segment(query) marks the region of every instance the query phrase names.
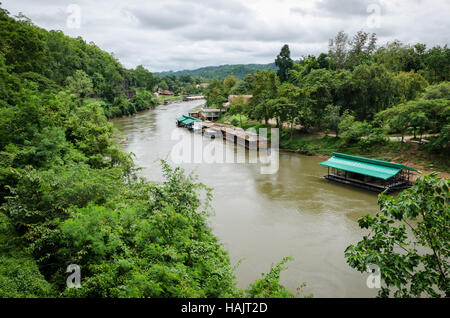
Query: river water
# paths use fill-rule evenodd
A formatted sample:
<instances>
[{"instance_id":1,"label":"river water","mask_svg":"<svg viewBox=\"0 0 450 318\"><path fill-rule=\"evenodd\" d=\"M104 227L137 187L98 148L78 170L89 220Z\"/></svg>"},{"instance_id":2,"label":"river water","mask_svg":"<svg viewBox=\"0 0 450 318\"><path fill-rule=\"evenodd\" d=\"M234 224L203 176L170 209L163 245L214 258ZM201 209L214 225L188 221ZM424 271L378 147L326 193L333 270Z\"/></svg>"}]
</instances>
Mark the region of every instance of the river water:
<instances>
[{"instance_id":1,"label":"river water","mask_svg":"<svg viewBox=\"0 0 450 318\"><path fill-rule=\"evenodd\" d=\"M295 259L287 263L288 269L281 274L281 283L294 292L304 282L303 294L313 293L315 297L375 297L377 290L368 288L366 284L367 274L360 273L349 267L344 258L345 247L360 241L364 233L358 226L357 219L368 213L373 214L377 212L377 196L373 193L327 181L322 178L327 172L325 167L319 165L321 158L280 152L278 173L262 175L258 164L244 163L190 163L176 164L171 161L171 150L181 141L173 140L172 133L198 138L202 137L175 125L175 119L204 102L194 101L162 105L131 117L114 119L113 123L121 134L121 143L125 151L134 153L136 165L142 168L140 174L150 180L162 180L160 159L165 159L172 165L178 165L198 176L199 181L212 188L214 215L208 218L212 229L228 251L233 265L241 261L236 270L238 285L243 289L287 255ZM235 152L241 152L235 146L225 145ZM218 139L213 143L225 143Z\"/></svg>"}]
</instances>

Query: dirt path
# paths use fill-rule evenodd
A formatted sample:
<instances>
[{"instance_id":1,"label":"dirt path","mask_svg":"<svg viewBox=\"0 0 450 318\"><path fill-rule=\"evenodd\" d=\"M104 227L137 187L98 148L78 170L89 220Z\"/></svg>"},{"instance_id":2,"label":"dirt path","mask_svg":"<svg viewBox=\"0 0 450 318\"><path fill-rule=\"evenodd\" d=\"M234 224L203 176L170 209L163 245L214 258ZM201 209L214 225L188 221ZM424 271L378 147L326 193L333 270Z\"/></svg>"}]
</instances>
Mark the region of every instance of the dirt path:
<instances>
[{"instance_id":1,"label":"dirt path","mask_svg":"<svg viewBox=\"0 0 450 318\"><path fill-rule=\"evenodd\" d=\"M404 165L413 168L417 170L423 174L429 174L433 172L437 172L439 177L446 178L450 178L450 173L446 172L442 172L435 169L426 168L414 162L412 158L418 157L417 156L419 145L417 142L408 141L411 146L409 149L398 156L393 158L393 162L400 162ZM414 175L414 180L418 178L421 175L416 173Z\"/></svg>"},{"instance_id":2,"label":"dirt path","mask_svg":"<svg viewBox=\"0 0 450 318\"><path fill-rule=\"evenodd\" d=\"M406 142L411 141L409 142L414 142L418 143L418 141L411 140L415 137L413 136L404 136L404 141ZM388 138L392 141L401 141L401 136L389 136ZM437 136L440 134L424 134L423 136L422 134L422 139L424 139L426 137ZM420 136L418 134L416 137L420 138ZM427 142L426 140L422 140L422 142Z\"/></svg>"}]
</instances>

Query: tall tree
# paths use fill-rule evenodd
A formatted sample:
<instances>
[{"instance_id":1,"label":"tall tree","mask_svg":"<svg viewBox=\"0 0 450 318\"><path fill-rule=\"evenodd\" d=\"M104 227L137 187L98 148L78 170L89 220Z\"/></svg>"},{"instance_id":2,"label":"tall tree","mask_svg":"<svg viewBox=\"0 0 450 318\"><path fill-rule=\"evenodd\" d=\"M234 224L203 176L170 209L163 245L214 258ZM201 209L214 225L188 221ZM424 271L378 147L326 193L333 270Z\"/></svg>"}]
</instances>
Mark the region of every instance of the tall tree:
<instances>
[{"instance_id":1,"label":"tall tree","mask_svg":"<svg viewBox=\"0 0 450 318\"><path fill-rule=\"evenodd\" d=\"M348 35L344 31L340 31L334 39L330 39L329 44L329 52L328 54L331 60L333 67L338 69L344 67L347 59L348 51Z\"/></svg>"},{"instance_id":2,"label":"tall tree","mask_svg":"<svg viewBox=\"0 0 450 318\"><path fill-rule=\"evenodd\" d=\"M334 105L330 104L325 109L324 119L328 129L335 130L336 138L339 136L339 125L344 117L340 115L340 112L341 106Z\"/></svg>"},{"instance_id":3,"label":"tall tree","mask_svg":"<svg viewBox=\"0 0 450 318\"><path fill-rule=\"evenodd\" d=\"M225 94L229 94L231 89L238 81L238 79L231 74L230 75L226 77L223 81L223 86Z\"/></svg>"},{"instance_id":4,"label":"tall tree","mask_svg":"<svg viewBox=\"0 0 450 318\"><path fill-rule=\"evenodd\" d=\"M281 82L283 82L287 81L288 77L288 73L292 68L294 64L294 63L290 56L290 51L289 47L286 43L282 48L275 61L275 64L278 68L277 74L279 77Z\"/></svg>"}]
</instances>

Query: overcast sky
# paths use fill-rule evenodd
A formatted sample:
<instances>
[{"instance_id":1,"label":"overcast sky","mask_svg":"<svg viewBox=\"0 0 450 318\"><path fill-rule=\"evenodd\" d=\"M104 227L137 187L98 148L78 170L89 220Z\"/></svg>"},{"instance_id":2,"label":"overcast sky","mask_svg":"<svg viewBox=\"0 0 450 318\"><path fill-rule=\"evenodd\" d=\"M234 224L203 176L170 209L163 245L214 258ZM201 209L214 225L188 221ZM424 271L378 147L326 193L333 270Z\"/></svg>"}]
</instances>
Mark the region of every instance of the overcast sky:
<instances>
[{"instance_id":1,"label":"overcast sky","mask_svg":"<svg viewBox=\"0 0 450 318\"><path fill-rule=\"evenodd\" d=\"M105 0L0 0L3 7L15 15L20 12L32 19L35 24L47 29L61 30L69 36L82 36L86 41L95 43L102 49L113 53L126 68L133 68L140 64L152 71L191 69L205 66L227 64L271 63L284 43L289 44L293 58L327 51L328 41L341 29L352 35L359 30L377 33L380 44L397 39L407 43L424 43L430 46L448 44L450 27L450 1L446 0L242 0L169 0L162 1L150 0L143 1Z\"/></svg>"}]
</instances>

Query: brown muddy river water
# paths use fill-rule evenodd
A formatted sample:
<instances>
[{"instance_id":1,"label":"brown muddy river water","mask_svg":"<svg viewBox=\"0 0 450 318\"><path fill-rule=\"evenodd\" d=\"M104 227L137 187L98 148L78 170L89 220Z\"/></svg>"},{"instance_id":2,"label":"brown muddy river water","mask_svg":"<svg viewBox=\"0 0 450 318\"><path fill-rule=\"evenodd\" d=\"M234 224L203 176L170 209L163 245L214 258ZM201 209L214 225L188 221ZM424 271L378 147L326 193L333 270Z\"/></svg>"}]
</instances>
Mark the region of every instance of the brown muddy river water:
<instances>
[{"instance_id":1,"label":"brown muddy river water","mask_svg":"<svg viewBox=\"0 0 450 318\"><path fill-rule=\"evenodd\" d=\"M330 182L323 179L327 171L325 167L319 165L321 158L281 152L279 156L279 171L274 174L261 174L259 164L249 163L192 163L174 164L171 158L172 149L181 140L172 140L174 133L194 138L203 138L175 125L175 119L204 102L194 101L159 106L155 109L142 112L132 117L115 119L113 122L122 135L121 143L125 151L134 153L136 165L142 168L140 174L150 180L162 180L160 159L165 159L172 165L178 165L189 171L193 171L201 182L213 189L213 207L216 213L208 219L213 231L229 252L232 265L242 261L236 270L238 286L244 288L286 256L291 256L295 259L287 263L288 269L281 273L281 283L294 292L304 281L307 285L303 290L305 294L313 293L315 297L374 297L378 291L366 286L367 273L362 274L350 268L344 259L344 251L347 246L360 240L364 232L359 229L357 219L367 213L374 214L378 211L376 194ZM233 151L238 152L236 146L224 145ZM211 142L223 144L223 140L217 139ZM202 140L208 144L212 140Z\"/></svg>"}]
</instances>

